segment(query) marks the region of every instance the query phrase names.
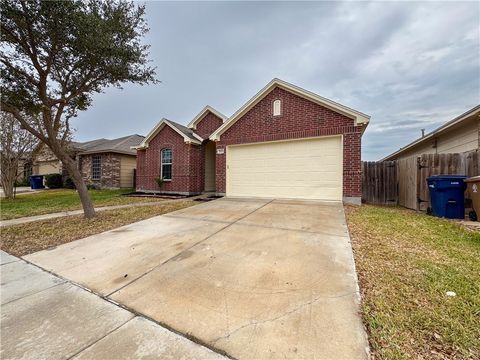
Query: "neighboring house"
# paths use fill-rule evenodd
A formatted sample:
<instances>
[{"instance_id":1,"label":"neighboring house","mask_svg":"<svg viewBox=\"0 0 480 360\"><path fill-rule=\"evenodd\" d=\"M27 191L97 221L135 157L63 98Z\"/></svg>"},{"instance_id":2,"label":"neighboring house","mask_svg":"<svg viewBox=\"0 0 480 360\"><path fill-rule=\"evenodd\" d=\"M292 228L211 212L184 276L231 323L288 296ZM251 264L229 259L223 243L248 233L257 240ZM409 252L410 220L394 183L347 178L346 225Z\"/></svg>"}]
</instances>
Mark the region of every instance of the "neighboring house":
<instances>
[{"instance_id":1,"label":"neighboring house","mask_svg":"<svg viewBox=\"0 0 480 360\"><path fill-rule=\"evenodd\" d=\"M32 173L36 175L43 175L57 173L62 173L62 163L53 153L47 146L41 146L36 152L33 158L32 165Z\"/></svg>"},{"instance_id":2,"label":"neighboring house","mask_svg":"<svg viewBox=\"0 0 480 360\"><path fill-rule=\"evenodd\" d=\"M136 167L136 151L131 148L143 141L144 137L136 134L111 140L102 138L86 142L72 142L71 151L71 156L75 158L83 177L87 184L102 188L130 188L134 187L134 170ZM63 168L62 164L51 151L48 147L44 146L33 159L32 173L35 175L43 175L55 173L63 174Z\"/></svg>"},{"instance_id":3,"label":"neighboring house","mask_svg":"<svg viewBox=\"0 0 480 360\"><path fill-rule=\"evenodd\" d=\"M361 198L361 137L368 124L370 117L362 113L275 78L228 119L210 106L205 107L186 127L163 118L137 148L137 190L148 192L165 192L187 194L196 194L210 191L228 196L336 200L359 203ZM162 187L157 182L157 178L163 178Z\"/></svg>"},{"instance_id":4,"label":"neighboring house","mask_svg":"<svg viewBox=\"0 0 480 360\"><path fill-rule=\"evenodd\" d=\"M384 158L380 161L394 160L424 154L461 153L479 149L480 141L480 104L436 129Z\"/></svg>"},{"instance_id":5,"label":"neighboring house","mask_svg":"<svg viewBox=\"0 0 480 360\"><path fill-rule=\"evenodd\" d=\"M28 154L23 158L19 159L17 171L17 175L16 179L17 183L20 183L24 181L24 179L28 179L29 176L32 175L32 167L31 156L32 155Z\"/></svg>"},{"instance_id":6,"label":"neighboring house","mask_svg":"<svg viewBox=\"0 0 480 360\"><path fill-rule=\"evenodd\" d=\"M75 143L76 155L78 166L86 183L101 188L130 188L134 187L134 170L136 166L136 151L132 150L132 146L138 145L145 137L136 134L112 140L104 139L100 139L84 143Z\"/></svg>"}]
</instances>

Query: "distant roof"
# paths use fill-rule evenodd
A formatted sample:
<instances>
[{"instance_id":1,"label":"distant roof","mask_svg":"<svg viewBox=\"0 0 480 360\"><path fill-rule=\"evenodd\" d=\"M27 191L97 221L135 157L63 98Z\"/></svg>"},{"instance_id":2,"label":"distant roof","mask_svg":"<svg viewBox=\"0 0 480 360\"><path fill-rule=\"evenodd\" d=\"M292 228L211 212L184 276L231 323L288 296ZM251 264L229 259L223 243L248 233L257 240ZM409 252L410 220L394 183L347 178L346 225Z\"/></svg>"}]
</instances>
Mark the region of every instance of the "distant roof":
<instances>
[{"instance_id":1,"label":"distant roof","mask_svg":"<svg viewBox=\"0 0 480 360\"><path fill-rule=\"evenodd\" d=\"M466 120L471 119L471 115L472 116L478 113L480 116L480 104L451 120L422 137L421 137L382 159L380 161L392 160L394 159L404 152L416 146L421 144L426 141L446 131L454 126L459 124Z\"/></svg>"},{"instance_id":2,"label":"distant roof","mask_svg":"<svg viewBox=\"0 0 480 360\"><path fill-rule=\"evenodd\" d=\"M102 153L109 152L126 154L131 155L136 155L136 151L130 148L133 146L137 146L144 140L144 136L136 134L131 135L111 140L102 138L85 142L72 142L73 147L79 151L79 154L85 154Z\"/></svg>"}]
</instances>

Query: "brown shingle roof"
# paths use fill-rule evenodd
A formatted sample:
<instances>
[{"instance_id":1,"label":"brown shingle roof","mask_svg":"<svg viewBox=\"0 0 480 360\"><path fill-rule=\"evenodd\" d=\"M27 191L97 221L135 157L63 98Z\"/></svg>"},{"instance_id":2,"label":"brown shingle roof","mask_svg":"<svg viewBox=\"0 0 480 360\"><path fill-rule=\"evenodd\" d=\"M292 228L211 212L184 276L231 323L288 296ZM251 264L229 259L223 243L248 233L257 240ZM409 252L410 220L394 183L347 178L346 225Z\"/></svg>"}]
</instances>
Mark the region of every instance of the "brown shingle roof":
<instances>
[{"instance_id":1,"label":"brown shingle roof","mask_svg":"<svg viewBox=\"0 0 480 360\"><path fill-rule=\"evenodd\" d=\"M110 152L126 154L132 155L136 155L136 150L132 150L131 147L138 145L143 141L144 137L135 133L134 135L131 135L111 140L103 138L81 143L74 143L73 146L78 150L80 155L83 154L101 153Z\"/></svg>"},{"instance_id":2,"label":"brown shingle roof","mask_svg":"<svg viewBox=\"0 0 480 360\"><path fill-rule=\"evenodd\" d=\"M168 120L172 125L188 137L193 140L198 141L199 136L197 134L197 137L194 136L194 131L191 129L185 126L175 122L171 120Z\"/></svg>"}]
</instances>

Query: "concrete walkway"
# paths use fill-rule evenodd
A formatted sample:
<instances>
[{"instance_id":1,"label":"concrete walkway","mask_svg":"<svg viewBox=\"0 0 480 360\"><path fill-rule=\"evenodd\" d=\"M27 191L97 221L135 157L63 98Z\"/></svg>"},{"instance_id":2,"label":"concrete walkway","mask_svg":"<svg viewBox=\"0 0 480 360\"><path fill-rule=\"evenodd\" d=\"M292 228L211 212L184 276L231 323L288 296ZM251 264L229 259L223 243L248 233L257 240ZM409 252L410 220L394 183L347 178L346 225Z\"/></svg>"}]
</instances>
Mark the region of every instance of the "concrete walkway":
<instances>
[{"instance_id":1,"label":"concrete walkway","mask_svg":"<svg viewBox=\"0 0 480 360\"><path fill-rule=\"evenodd\" d=\"M83 209L79 209L81 210L76 210L45 214L35 216L18 218L14 219L0 221L0 228L10 226L32 222L57 218L75 215L83 215ZM98 212L103 211L142 206L151 206L163 204L174 201L183 200L185 199L174 199L172 200L166 200L155 202L144 202L134 203L122 205L118 205L98 207L94 210Z\"/></svg>"},{"instance_id":2,"label":"concrete walkway","mask_svg":"<svg viewBox=\"0 0 480 360\"><path fill-rule=\"evenodd\" d=\"M1 251L1 317L0 324L2 339L0 354L1 359L186 359L225 359L223 356L168 330L157 324L133 313L82 288L64 279L55 276L35 266Z\"/></svg>"},{"instance_id":3,"label":"concrete walkway","mask_svg":"<svg viewBox=\"0 0 480 360\"><path fill-rule=\"evenodd\" d=\"M46 189L35 189L37 190L32 189L29 187L17 187L16 190L16 195L26 195L33 194L44 191ZM0 197L4 198L4 193L3 188L0 188Z\"/></svg>"}]
</instances>

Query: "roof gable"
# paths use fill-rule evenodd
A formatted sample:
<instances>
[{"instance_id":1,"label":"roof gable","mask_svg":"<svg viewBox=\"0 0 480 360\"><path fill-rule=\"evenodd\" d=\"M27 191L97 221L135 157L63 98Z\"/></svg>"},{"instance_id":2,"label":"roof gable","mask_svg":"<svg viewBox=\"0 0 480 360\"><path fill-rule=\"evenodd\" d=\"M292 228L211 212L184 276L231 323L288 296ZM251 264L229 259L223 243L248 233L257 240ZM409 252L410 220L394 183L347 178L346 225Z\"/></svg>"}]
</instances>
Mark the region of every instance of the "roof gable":
<instances>
[{"instance_id":1,"label":"roof gable","mask_svg":"<svg viewBox=\"0 0 480 360\"><path fill-rule=\"evenodd\" d=\"M368 124L370 116L345 106L289 83L276 78L271 81L236 112L221 126L210 136L210 139L215 141L220 140L220 136L238 120L271 92L274 88L278 87L306 99L346 116L355 120L355 124Z\"/></svg>"},{"instance_id":2,"label":"roof gable","mask_svg":"<svg viewBox=\"0 0 480 360\"><path fill-rule=\"evenodd\" d=\"M208 105L203 108L187 126L187 127L195 130L198 123L205 118L205 117L209 112L220 118L224 123L227 119L227 117L212 107Z\"/></svg>"},{"instance_id":3,"label":"roof gable","mask_svg":"<svg viewBox=\"0 0 480 360\"><path fill-rule=\"evenodd\" d=\"M150 132L141 143L137 146L133 146L132 149L140 150L148 148L150 142L166 125L172 129L181 136L183 137L185 143L190 144L195 144L200 145L203 140L200 136L196 134L190 129L180 124L174 122L163 117L159 122Z\"/></svg>"}]
</instances>

